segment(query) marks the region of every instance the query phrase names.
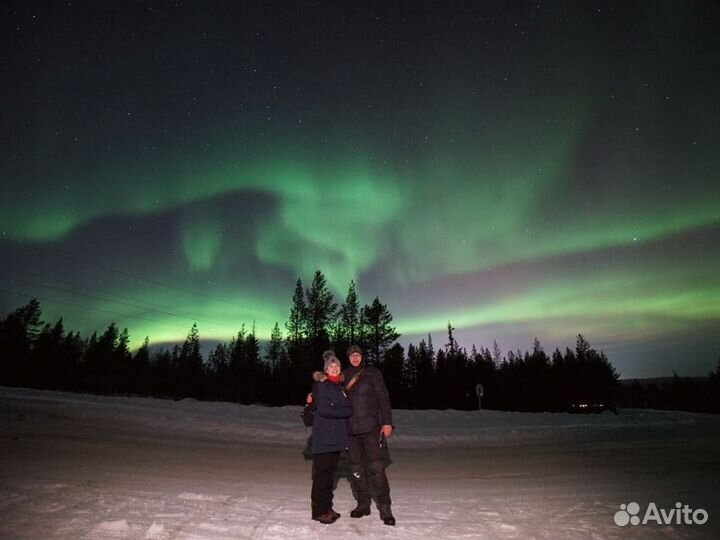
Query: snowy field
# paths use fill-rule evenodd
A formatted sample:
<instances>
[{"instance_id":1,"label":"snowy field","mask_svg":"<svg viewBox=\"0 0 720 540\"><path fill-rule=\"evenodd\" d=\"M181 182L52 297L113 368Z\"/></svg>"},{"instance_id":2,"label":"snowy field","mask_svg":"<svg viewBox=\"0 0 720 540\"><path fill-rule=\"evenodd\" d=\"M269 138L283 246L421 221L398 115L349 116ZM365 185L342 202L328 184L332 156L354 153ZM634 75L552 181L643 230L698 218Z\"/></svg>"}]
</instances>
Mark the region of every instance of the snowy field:
<instances>
[{"instance_id":1,"label":"snowy field","mask_svg":"<svg viewBox=\"0 0 720 540\"><path fill-rule=\"evenodd\" d=\"M720 416L687 413L631 410L593 415L436 411L396 411L396 435L391 439L389 475L397 527L383 526L376 511L364 519L348 518L354 503L343 467L335 496L335 508L344 516L330 527L310 520L309 500L311 463L302 455L308 434L299 418L300 407L271 408L220 403L92 396L0 387L0 539L326 539L378 538L401 539L633 539L720 538ZM613 519L621 504L639 503L641 519L651 502L669 513L677 502L708 512L706 524L649 524L618 526Z\"/></svg>"}]
</instances>

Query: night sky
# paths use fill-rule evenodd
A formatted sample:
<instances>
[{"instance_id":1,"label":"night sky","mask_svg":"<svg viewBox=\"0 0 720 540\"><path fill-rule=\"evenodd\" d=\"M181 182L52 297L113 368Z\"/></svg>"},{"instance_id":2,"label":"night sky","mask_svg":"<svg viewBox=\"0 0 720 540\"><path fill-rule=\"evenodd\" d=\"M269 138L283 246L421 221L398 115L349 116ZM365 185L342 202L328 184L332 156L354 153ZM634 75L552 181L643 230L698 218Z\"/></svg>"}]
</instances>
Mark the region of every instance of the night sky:
<instances>
[{"instance_id":1,"label":"night sky","mask_svg":"<svg viewBox=\"0 0 720 540\"><path fill-rule=\"evenodd\" d=\"M356 2L12 2L1 7L0 244L0 313L4 315L37 296L47 322L64 316L65 327L87 336L114 321L128 327L134 344L182 341L196 320L202 339L228 341L244 323L266 339L275 322L286 322L297 277L308 286L316 269L323 270L340 303L354 278L363 304L378 296L389 307L404 345L432 333L436 347L445 345L448 320L461 344L528 350L537 335L547 351L573 345L578 332L606 353L623 377L708 374L720 354L720 2L510 2L490 2Z\"/></svg>"}]
</instances>

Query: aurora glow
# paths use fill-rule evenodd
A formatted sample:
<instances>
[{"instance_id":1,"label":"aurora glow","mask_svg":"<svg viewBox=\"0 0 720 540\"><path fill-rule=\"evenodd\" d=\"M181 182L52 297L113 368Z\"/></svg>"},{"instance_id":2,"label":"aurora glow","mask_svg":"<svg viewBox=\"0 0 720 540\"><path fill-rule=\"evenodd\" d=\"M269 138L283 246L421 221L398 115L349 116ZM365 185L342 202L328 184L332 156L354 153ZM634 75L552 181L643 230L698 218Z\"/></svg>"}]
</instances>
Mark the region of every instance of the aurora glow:
<instances>
[{"instance_id":1,"label":"aurora glow","mask_svg":"<svg viewBox=\"0 0 720 540\"><path fill-rule=\"evenodd\" d=\"M389 307L406 344L431 332L440 346L450 319L461 343L527 349L537 335L548 350L572 344L578 332L606 351L623 376L704 375L714 367L720 348L720 117L713 111L720 91L717 2L659 2L651 6L596 3L483 2L437 8L419 4L371 12L330 2L277 10L245 4L163 6L151 2L135 6L19 6L6 9L15 33L4 37L8 60L1 76L11 99L4 99L0 169L0 307L3 314L36 296L48 321L64 315L67 328L88 334L114 320L129 328L134 343L181 341L196 320L203 340L227 340L244 324L266 339L274 322L285 323L296 277L308 284L314 271L321 268L341 301L352 278L364 303L378 295Z\"/></svg>"}]
</instances>

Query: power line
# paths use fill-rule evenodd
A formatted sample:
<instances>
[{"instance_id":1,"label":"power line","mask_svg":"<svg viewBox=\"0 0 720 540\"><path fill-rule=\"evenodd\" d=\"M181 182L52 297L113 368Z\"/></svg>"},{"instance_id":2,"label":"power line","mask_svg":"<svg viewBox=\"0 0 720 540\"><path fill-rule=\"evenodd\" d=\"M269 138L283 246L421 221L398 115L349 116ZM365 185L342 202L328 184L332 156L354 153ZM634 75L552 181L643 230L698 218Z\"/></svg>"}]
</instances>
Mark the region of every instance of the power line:
<instances>
[{"instance_id":1,"label":"power line","mask_svg":"<svg viewBox=\"0 0 720 540\"><path fill-rule=\"evenodd\" d=\"M182 287L180 287L121 270L114 269L93 261L87 261L72 255L46 248L41 248L33 246L8 238L0 237L0 241L17 245L27 249L49 254L56 257L91 266L102 269L102 270L149 283L154 285L176 290L186 293L203 297L229 305L244 310L264 312L269 315L275 315L261 308L252 307L236 303L217 297Z\"/></svg>"},{"instance_id":2,"label":"power line","mask_svg":"<svg viewBox=\"0 0 720 540\"><path fill-rule=\"evenodd\" d=\"M103 291L85 286L80 287L100 294L91 294L77 291L72 289L65 289L54 286L11 277L6 279L33 286L46 288L60 292L102 300L134 308L141 309L180 318L188 318L193 320L215 324L225 325L225 322L196 316L190 313L173 312L164 310L163 306L142 300L140 302L152 307L135 304L135 299L116 293L108 291ZM32 276L57 282L67 286L68 283L56 278L32 272L25 271L23 274ZM0 271L19 274L21 272L5 267L0 267ZM114 299L106 295L132 300L134 302L127 302Z\"/></svg>"},{"instance_id":3,"label":"power line","mask_svg":"<svg viewBox=\"0 0 720 540\"><path fill-rule=\"evenodd\" d=\"M95 311L113 315L143 320L150 322L156 323L160 321L151 319L138 315L123 314L118 312L75 303L46 297L42 297L37 295L25 293L20 293L13 291L8 291L4 289L0 289L0 293L2 293L13 296L22 297L40 300L44 302L48 302Z\"/></svg>"}]
</instances>

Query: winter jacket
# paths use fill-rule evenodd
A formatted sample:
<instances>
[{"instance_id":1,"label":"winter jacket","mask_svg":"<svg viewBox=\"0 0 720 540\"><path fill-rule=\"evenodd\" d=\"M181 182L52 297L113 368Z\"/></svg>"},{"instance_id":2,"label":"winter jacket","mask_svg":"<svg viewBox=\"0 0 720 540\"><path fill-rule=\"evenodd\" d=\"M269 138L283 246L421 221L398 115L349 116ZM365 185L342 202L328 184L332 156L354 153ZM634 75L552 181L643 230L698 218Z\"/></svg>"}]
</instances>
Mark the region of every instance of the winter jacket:
<instances>
[{"instance_id":1,"label":"winter jacket","mask_svg":"<svg viewBox=\"0 0 720 540\"><path fill-rule=\"evenodd\" d=\"M347 436L347 420L352 414L352 406L341 385L330 381L325 373L317 371L313 375L313 400L316 405L312 433L312 454L318 454L344 450L348 447Z\"/></svg>"},{"instance_id":2,"label":"winter jacket","mask_svg":"<svg viewBox=\"0 0 720 540\"><path fill-rule=\"evenodd\" d=\"M363 371L356 383L348 392L353 408L353 415L349 422L349 434L354 435L367 433L383 425L392 425L392 414L389 394L382 374L376 367L367 365L363 362L359 367L349 367L343 373L346 385L361 368Z\"/></svg>"}]
</instances>

